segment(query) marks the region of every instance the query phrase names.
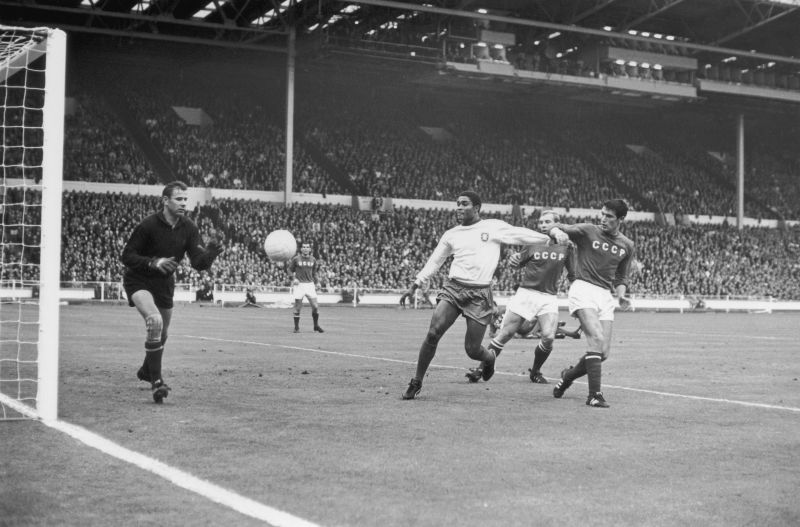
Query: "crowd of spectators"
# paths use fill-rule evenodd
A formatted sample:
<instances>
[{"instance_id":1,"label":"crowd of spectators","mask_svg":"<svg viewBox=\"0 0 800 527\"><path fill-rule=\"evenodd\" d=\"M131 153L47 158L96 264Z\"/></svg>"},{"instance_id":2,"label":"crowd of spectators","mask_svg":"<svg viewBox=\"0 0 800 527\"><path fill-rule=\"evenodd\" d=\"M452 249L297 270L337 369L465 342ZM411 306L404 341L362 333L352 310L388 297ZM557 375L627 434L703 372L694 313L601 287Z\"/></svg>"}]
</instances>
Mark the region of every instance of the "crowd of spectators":
<instances>
[{"instance_id":1,"label":"crowd of spectators","mask_svg":"<svg viewBox=\"0 0 800 527\"><path fill-rule=\"evenodd\" d=\"M194 288L211 281L218 287L250 287L261 290L290 286L291 278L282 265L268 261L261 245L267 233L279 228L291 230L299 242L309 241L323 268L318 282L323 291L337 292L355 283L363 290L404 290L427 260L444 231L456 224L453 209L421 209L399 208L387 213L359 211L347 206L297 204L290 207L253 200L221 199L194 208L191 215L206 238L212 229L225 232L227 250L218 258L210 273L197 273L184 260L176 272L176 281ZM623 231L636 242L637 250L631 289L636 295L738 296L745 295L800 300L800 229L745 228L741 230L725 225L660 226L653 222L625 222ZM61 279L65 282L120 282L123 269L118 258L130 233L140 219L158 209L158 197L110 193L65 192L64 197ZM34 215L38 213L37 192L22 192L9 188L4 191L4 243L2 280L34 280L38 271L38 229L16 230L23 209ZM503 258L496 274L495 290L510 291L518 283L519 275ZM433 290L440 286L448 270L447 263L431 281ZM512 215L484 214L513 222ZM531 219L516 218L517 223L533 225ZM9 205L13 202L30 204L26 209ZM504 255L515 248L505 248Z\"/></svg>"},{"instance_id":2,"label":"crowd of spectators","mask_svg":"<svg viewBox=\"0 0 800 527\"><path fill-rule=\"evenodd\" d=\"M166 91L157 86L130 92L128 99L133 110L147 131L152 142L167 155L178 176L192 186L235 189L262 190L283 190L285 181L285 135L282 120L251 96L249 90L244 90L236 97L220 97L212 90L191 89L184 83L185 90ZM293 192L343 193L342 187L324 173L300 144L295 144L293 168ZM180 106L203 110L212 122L202 125L188 125L173 109Z\"/></svg>"},{"instance_id":3,"label":"crowd of spectators","mask_svg":"<svg viewBox=\"0 0 800 527\"><path fill-rule=\"evenodd\" d=\"M38 277L38 264L40 259L41 219L41 192L27 187L8 187L0 184L0 219L2 219L2 231L0 231L0 262L2 269L0 280L9 280L17 283L35 281Z\"/></svg>"},{"instance_id":4,"label":"crowd of spectators","mask_svg":"<svg viewBox=\"0 0 800 527\"><path fill-rule=\"evenodd\" d=\"M83 180L114 183L157 184L159 180L142 153L113 114L101 96L92 97L82 94L74 98L75 106L68 111L65 120L63 177L68 180Z\"/></svg>"},{"instance_id":5,"label":"crowd of spectators","mask_svg":"<svg viewBox=\"0 0 800 527\"><path fill-rule=\"evenodd\" d=\"M707 119L703 114L668 120L655 111L629 118L630 112L581 112L524 97L497 98L478 92L441 94L370 77L368 82L338 77L314 84L304 83L297 93L293 191L343 195L354 189L360 195L447 201L459 189L474 188L489 202L572 208L595 208L604 198L622 196L637 210L693 215L735 215L737 210L735 180L731 178L731 167L709 156L710 149L726 152L730 160L735 136L722 146L718 138L734 129L734 124ZM236 97L219 95L231 88L188 77L169 84L153 83L129 87L123 97L155 146L166 154L178 177L197 187L282 191L285 181L285 134L281 90L274 86L264 95L242 86ZM102 94L78 85L77 109L67 120L65 167L67 178L93 181L153 183L156 178L144 157L104 103ZM765 146L749 149L745 216L800 219L795 181L800 161L788 151ZM206 126L188 125L172 108L179 106L202 109L210 119Z\"/></svg>"}]
</instances>

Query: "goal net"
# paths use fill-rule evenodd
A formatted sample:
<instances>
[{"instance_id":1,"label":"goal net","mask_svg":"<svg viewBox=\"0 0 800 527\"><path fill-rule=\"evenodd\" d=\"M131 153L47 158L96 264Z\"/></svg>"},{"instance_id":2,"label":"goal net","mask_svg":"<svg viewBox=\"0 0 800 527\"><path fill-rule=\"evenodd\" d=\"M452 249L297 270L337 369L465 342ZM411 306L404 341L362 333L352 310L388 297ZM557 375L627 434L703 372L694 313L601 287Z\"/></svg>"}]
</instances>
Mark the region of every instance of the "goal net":
<instances>
[{"instance_id":1,"label":"goal net","mask_svg":"<svg viewBox=\"0 0 800 527\"><path fill-rule=\"evenodd\" d=\"M0 25L0 131L2 135L0 197L0 217L2 224L0 235L0 420L31 418L53 420L57 418L58 398L58 356L62 165L65 92L66 37L62 31L46 28L21 28Z\"/></svg>"}]
</instances>

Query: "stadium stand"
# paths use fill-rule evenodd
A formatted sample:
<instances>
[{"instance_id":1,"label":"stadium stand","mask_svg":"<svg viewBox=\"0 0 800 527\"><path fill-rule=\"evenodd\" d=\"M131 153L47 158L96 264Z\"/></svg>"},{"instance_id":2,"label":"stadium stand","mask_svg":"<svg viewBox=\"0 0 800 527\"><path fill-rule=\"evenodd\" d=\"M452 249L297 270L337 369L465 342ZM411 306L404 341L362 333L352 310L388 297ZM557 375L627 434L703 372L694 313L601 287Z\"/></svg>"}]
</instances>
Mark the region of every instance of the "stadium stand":
<instances>
[{"instance_id":1,"label":"stadium stand","mask_svg":"<svg viewBox=\"0 0 800 527\"><path fill-rule=\"evenodd\" d=\"M310 241L324 266L322 290L337 291L354 281L364 290L405 289L438 242L439 234L454 224L451 210L398 208L394 213L375 215L344 206L299 204L289 207L256 201L221 199L197 207L191 214L206 237L212 228L224 230L229 249L218 259L210 276L217 285L250 284L260 287L290 286L291 280L282 267L268 262L261 246L265 234L277 228L286 228L295 233L298 241ZM696 296L752 295L796 300L800 299L800 267L796 248L800 240L800 229L735 228L730 226L699 225L663 227L651 222L628 222L624 231L637 243L637 258L641 263L641 271L634 274L631 291L638 295L669 295L680 294ZM122 271L119 255L127 236L138 219L156 209L158 198L126 194L67 192L64 197L64 239L71 241L63 247L61 279L66 282L118 282ZM509 292L519 279L503 260L497 272L495 289ZM197 286L205 279L184 262L177 271L176 282ZM430 284L436 289L445 275L445 267ZM512 216L486 215L513 221ZM97 215L98 210L106 211L100 220ZM3 281L20 277L2 276ZM14 214L11 207L4 214Z\"/></svg>"},{"instance_id":2,"label":"stadium stand","mask_svg":"<svg viewBox=\"0 0 800 527\"><path fill-rule=\"evenodd\" d=\"M470 92L442 96L430 91L414 91L339 78L321 86L312 84L298 95L293 192L445 200L460 189L474 188L490 202L592 208L607 197L623 195L635 210L684 214L733 215L736 205L732 167L709 154L717 151L732 159L733 123L722 121L711 112L683 112L671 117L664 111L587 111L563 105L549 108L556 100L529 101L512 95L500 101ZM236 98L211 97L225 86L208 87L194 78L161 86L132 74L123 97L152 142L174 168L174 176L186 180L191 186L259 190L282 190L285 178L284 134L281 114L245 90ZM67 122L66 177L79 180L153 183L157 176L100 91L88 87L76 95L77 108ZM772 145L750 149L750 175L770 178L747 177L746 216L798 219L792 176L799 162ZM190 126L172 109L178 106L200 108L214 121L208 126Z\"/></svg>"}]
</instances>

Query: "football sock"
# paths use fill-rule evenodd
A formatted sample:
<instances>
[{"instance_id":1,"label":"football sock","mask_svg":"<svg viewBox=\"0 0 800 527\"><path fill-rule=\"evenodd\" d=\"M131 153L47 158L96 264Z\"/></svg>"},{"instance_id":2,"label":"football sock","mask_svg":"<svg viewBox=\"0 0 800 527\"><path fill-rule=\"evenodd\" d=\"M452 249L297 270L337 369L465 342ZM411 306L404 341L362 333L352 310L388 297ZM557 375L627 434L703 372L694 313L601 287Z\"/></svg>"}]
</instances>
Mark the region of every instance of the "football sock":
<instances>
[{"instance_id":1,"label":"football sock","mask_svg":"<svg viewBox=\"0 0 800 527\"><path fill-rule=\"evenodd\" d=\"M569 381L573 381L587 374L586 363L586 355L583 355L576 365L566 372L564 378Z\"/></svg>"},{"instance_id":2,"label":"football sock","mask_svg":"<svg viewBox=\"0 0 800 527\"><path fill-rule=\"evenodd\" d=\"M312 315L313 324L315 328L318 326L319 313L317 312L313 312Z\"/></svg>"},{"instance_id":3,"label":"football sock","mask_svg":"<svg viewBox=\"0 0 800 527\"><path fill-rule=\"evenodd\" d=\"M502 352L504 348L504 344L500 343L497 339L492 339L488 347L490 350L494 351L495 357L496 358Z\"/></svg>"},{"instance_id":4,"label":"football sock","mask_svg":"<svg viewBox=\"0 0 800 527\"><path fill-rule=\"evenodd\" d=\"M545 348L540 341L535 349L534 354L534 360L532 370L536 372L540 371L542 366L548 358L552 350L552 346Z\"/></svg>"},{"instance_id":5,"label":"football sock","mask_svg":"<svg viewBox=\"0 0 800 527\"><path fill-rule=\"evenodd\" d=\"M599 353L587 353L585 357L585 365L588 376L589 393L596 393L601 391L601 371L602 355Z\"/></svg>"},{"instance_id":6,"label":"football sock","mask_svg":"<svg viewBox=\"0 0 800 527\"><path fill-rule=\"evenodd\" d=\"M155 381L161 379L161 366L163 350L160 340L153 342L149 341L145 342L145 347L146 355L144 364L150 375L151 381Z\"/></svg>"},{"instance_id":7,"label":"football sock","mask_svg":"<svg viewBox=\"0 0 800 527\"><path fill-rule=\"evenodd\" d=\"M292 318L294 318L294 328L295 330L299 330L300 315L296 315Z\"/></svg>"},{"instance_id":8,"label":"football sock","mask_svg":"<svg viewBox=\"0 0 800 527\"><path fill-rule=\"evenodd\" d=\"M150 375L151 381L155 381L161 379L161 360L164 347L162 341L163 317L158 313L149 314L145 319L147 334L145 345L145 366Z\"/></svg>"}]
</instances>

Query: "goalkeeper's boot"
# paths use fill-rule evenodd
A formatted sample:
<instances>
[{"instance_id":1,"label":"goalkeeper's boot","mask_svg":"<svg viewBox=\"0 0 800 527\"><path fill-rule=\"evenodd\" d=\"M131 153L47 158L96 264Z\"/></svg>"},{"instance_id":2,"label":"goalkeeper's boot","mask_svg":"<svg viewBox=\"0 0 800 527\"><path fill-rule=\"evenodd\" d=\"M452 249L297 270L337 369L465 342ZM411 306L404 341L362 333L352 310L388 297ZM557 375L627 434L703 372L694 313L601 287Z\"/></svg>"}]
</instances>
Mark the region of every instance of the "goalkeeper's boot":
<instances>
[{"instance_id":1,"label":"goalkeeper's boot","mask_svg":"<svg viewBox=\"0 0 800 527\"><path fill-rule=\"evenodd\" d=\"M531 382L541 384L549 384L545 377L544 377L540 371L535 371L532 369L529 370L530 374L529 377Z\"/></svg>"},{"instance_id":2,"label":"goalkeeper's boot","mask_svg":"<svg viewBox=\"0 0 800 527\"><path fill-rule=\"evenodd\" d=\"M320 333L324 333L324 331L319 325L315 325L313 329L315 330L313 331Z\"/></svg>"},{"instance_id":3,"label":"goalkeeper's boot","mask_svg":"<svg viewBox=\"0 0 800 527\"><path fill-rule=\"evenodd\" d=\"M472 383L477 383L482 377L483 372L482 363L478 367L470 368L468 373L464 376Z\"/></svg>"},{"instance_id":4,"label":"goalkeeper's boot","mask_svg":"<svg viewBox=\"0 0 800 527\"><path fill-rule=\"evenodd\" d=\"M402 395L402 400L408 400L415 399L421 391L422 386L422 382L418 379L412 378L406 390Z\"/></svg>"},{"instance_id":5,"label":"goalkeeper's boot","mask_svg":"<svg viewBox=\"0 0 800 527\"><path fill-rule=\"evenodd\" d=\"M596 392L594 393L590 393L587 399L586 404L587 406L599 408L609 408L608 404L605 400L603 396L602 392Z\"/></svg>"},{"instance_id":6,"label":"goalkeeper's boot","mask_svg":"<svg viewBox=\"0 0 800 527\"><path fill-rule=\"evenodd\" d=\"M561 398L566 390L572 385L572 381L568 381L564 379L566 372L573 367L571 366L561 371L561 379L556 385L553 390L553 396L556 398Z\"/></svg>"},{"instance_id":7,"label":"goalkeeper's boot","mask_svg":"<svg viewBox=\"0 0 800 527\"><path fill-rule=\"evenodd\" d=\"M156 404L162 404L164 399L168 396L170 389L168 385L164 383L163 379L158 379L152 383L151 387L153 391L152 395L153 399Z\"/></svg>"}]
</instances>

